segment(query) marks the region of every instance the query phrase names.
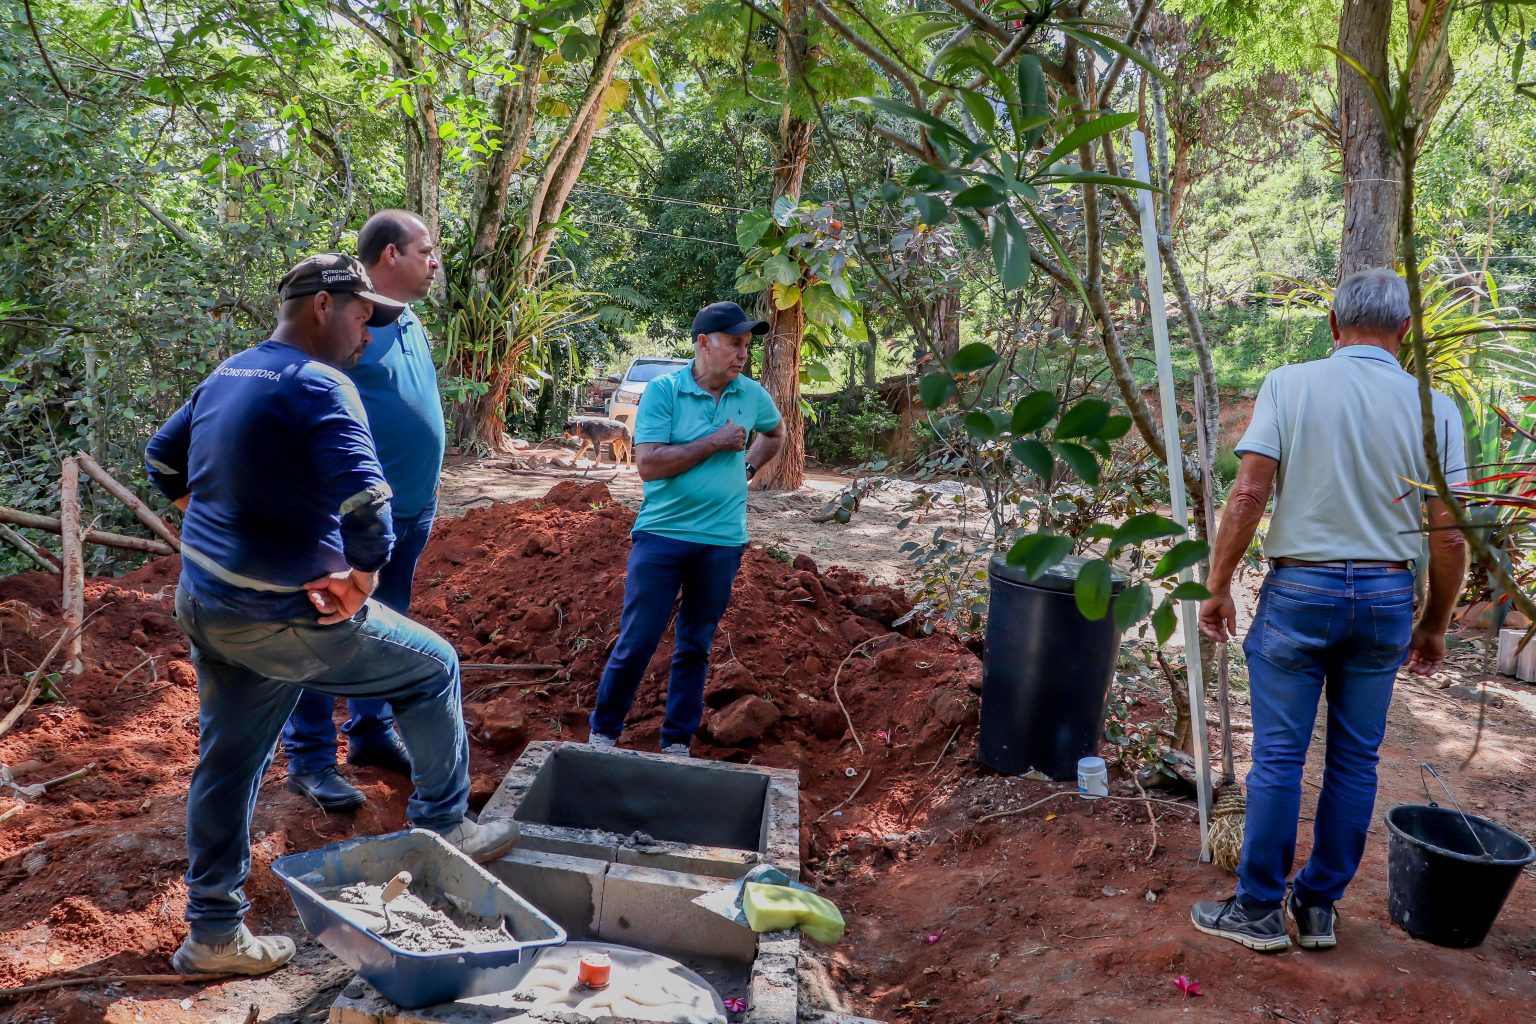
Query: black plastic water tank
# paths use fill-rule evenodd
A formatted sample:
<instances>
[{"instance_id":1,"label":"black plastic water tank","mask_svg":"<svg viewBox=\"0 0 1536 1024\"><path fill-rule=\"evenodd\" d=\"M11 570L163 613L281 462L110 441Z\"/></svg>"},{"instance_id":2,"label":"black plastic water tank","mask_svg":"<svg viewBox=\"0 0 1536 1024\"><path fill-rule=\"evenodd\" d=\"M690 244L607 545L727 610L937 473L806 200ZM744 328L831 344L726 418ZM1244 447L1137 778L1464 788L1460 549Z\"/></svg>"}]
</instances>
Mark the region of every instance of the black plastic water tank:
<instances>
[{"instance_id":1,"label":"black plastic water tank","mask_svg":"<svg viewBox=\"0 0 1536 1024\"><path fill-rule=\"evenodd\" d=\"M990 597L986 633L980 725L980 758L985 764L1005 774L1022 774L1033 769L1059 780L1076 779L1078 759L1098 753L1108 693L1118 653L1119 636L1111 614L1090 622L1077 608L1073 592L1078 573L1087 560L1073 555L1031 582L1022 569L1009 566L1001 555L989 563ZM1112 592L1118 595L1128 583L1125 577L1112 573Z\"/></svg>"}]
</instances>

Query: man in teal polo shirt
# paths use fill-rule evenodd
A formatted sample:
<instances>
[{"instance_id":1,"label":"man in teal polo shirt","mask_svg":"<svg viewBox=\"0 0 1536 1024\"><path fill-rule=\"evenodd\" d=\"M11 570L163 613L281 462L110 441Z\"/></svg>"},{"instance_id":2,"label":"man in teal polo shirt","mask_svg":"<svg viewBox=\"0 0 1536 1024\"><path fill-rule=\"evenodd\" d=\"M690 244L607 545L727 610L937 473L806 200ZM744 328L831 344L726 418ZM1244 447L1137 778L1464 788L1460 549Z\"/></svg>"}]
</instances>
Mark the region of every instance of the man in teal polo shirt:
<instances>
[{"instance_id":1,"label":"man in teal polo shirt","mask_svg":"<svg viewBox=\"0 0 1536 1024\"><path fill-rule=\"evenodd\" d=\"M742 375L753 336L767 332L767 321L750 320L738 304L723 301L706 307L693 319L694 358L688 365L650 382L639 403L634 437L637 469L644 483L644 501L633 529L619 636L602 677L590 723L590 745L614 747L646 669L669 622L680 591L662 744L665 753L684 756L701 721L709 652L719 622L727 606L747 540L747 486L754 473L776 456L783 443L782 417L760 384ZM748 431L758 434L748 449Z\"/></svg>"}]
</instances>

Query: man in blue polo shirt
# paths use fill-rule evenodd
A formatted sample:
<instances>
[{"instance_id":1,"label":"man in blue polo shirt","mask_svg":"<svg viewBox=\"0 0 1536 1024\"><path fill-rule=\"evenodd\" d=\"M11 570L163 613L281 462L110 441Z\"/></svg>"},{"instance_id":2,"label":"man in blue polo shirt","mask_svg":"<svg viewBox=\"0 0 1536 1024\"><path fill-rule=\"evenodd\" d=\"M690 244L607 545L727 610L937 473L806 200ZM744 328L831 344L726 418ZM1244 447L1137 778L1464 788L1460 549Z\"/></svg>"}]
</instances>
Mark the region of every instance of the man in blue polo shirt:
<instances>
[{"instance_id":1,"label":"man in blue polo shirt","mask_svg":"<svg viewBox=\"0 0 1536 1024\"><path fill-rule=\"evenodd\" d=\"M303 260L282 280L280 320L270 339L223 362L147 444L146 466L157 487L183 510L183 561L175 607L198 675L200 754L188 793L186 834L189 936L171 960L178 973L265 974L292 958L295 943L283 936L255 936L242 923L249 904L242 890L250 869L249 823L282 726L304 686L337 696L387 700L398 717L414 768L408 818L480 861L495 859L516 843L518 827L509 820L479 824L465 817L469 795L468 746L460 708L459 660L446 640L370 598L394 543L389 492L355 387L345 373L369 344L368 326L392 323L404 307L373 292L362 264L345 254L327 254Z\"/></svg>"},{"instance_id":2,"label":"man in blue polo shirt","mask_svg":"<svg viewBox=\"0 0 1536 1024\"><path fill-rule=\"evenodd\" d=\"M394 548L388 563L380 570L375 600L403 615L408 615L415 567L428 539L433 522L445 440L444 420L430 344L423 328L408 303L428 296L438 265L436 245L423 221L406 211L386 210L374 214L359 231L358 254L377 291L404 306L397 320L371 329L371 343L348 373L360 394L385 478L392 490ZM334 698L322 692L305 692L284 728L283 743L288 762L287 789L308 797L327 811L348 810L367 802L364 794L338 773ZM347 760L352 765L369 765L408 775L410 764L386 702L369 699L349 699L349 717L342 728L348 739Z\"/></svg>"},{"instance_id":3,"label":"man in blue polo shirt","mask_svg":"<svg viewBox=\"0 0 1536 1024\"><path fill-rule=\"evenodd\" d=\"M590 745L614 747L642 678L673 613L673 605L681 591L661 745L664 752L685 757L702 717L704 688L712 639L726 608L748 538L746 501L748 480L777 454L783 443L782 417L767 393L755 380L742 376L753 336L767 332L768 322L750 320L738 304L723 301L704 308L692 323L695 357L687 366L651 381L640 400L635 429L635 457L644 488L643 503L633 529L619 637L604 671L590 723ZM748 430L758 432L749 450Z\"/></svg>"}]
</instances>

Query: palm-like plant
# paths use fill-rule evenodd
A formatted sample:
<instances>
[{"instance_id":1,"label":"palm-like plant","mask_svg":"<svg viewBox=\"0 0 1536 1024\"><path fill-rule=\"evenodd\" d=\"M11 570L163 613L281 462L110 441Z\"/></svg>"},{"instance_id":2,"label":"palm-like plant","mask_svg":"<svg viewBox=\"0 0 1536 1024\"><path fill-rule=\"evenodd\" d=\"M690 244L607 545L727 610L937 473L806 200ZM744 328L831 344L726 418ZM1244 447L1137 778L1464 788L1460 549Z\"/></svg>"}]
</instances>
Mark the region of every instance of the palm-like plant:
<instances>
[{"instance_id":1,"label":"palm-like plant","mask_svg":"<svg viewBox=\"0 0 1536 1024\"><path fill-rule=\"evenodd\" d=\"M466 251L450 256L447 268L447 305L449 312L445 329L445 367L454 384L451 417L454 441L466 453L484 454L505 449L506 410L510 402L527 402L529 393L542 382L561 335L598 315L590 293L575 286L570 269L539 275L532 287L525 284L524 266L512 245L505 245L480 260L473 260Z\"/></svg>"}]
</instances>

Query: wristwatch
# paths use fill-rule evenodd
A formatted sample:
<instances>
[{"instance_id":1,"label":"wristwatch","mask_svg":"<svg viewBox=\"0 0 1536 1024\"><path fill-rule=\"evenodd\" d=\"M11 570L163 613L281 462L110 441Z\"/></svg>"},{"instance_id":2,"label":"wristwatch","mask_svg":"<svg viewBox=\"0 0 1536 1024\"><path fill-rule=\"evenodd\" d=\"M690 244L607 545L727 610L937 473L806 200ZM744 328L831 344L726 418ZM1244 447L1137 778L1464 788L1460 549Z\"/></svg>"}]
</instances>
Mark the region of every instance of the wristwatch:
<instances>
[{"instance_id":1,"label":"wristwatch","mask_svg":"<svg viewBox=\"0 0 1536 1024\"><path fill-rule=\"evenodd\" d=\"M744 465L746 465L746 476L749 481L752 479L757 471L757 467L749 462Z\"/></svg>"}]
</instances>

